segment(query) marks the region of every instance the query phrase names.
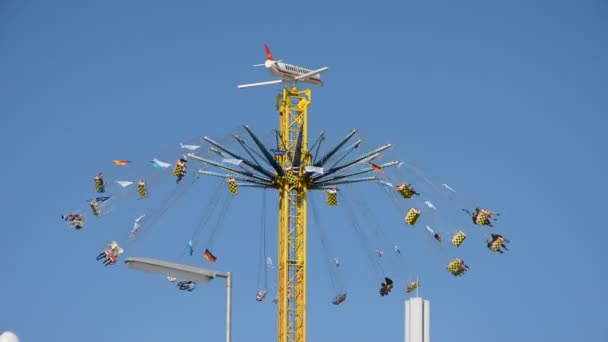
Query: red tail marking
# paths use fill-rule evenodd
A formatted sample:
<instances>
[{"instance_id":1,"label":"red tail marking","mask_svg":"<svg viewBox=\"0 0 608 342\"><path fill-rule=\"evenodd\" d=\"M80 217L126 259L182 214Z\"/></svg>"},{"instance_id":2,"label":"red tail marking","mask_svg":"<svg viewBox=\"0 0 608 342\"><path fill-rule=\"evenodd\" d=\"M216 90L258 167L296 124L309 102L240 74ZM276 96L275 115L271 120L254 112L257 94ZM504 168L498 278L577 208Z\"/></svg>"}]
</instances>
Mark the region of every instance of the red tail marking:
<instances>
[{"instance_id":1,"label":"red tail marking","mask_svg":"<svg viewBox=\"0 0 608 342\"><path fill-rule=\"evenodd\" d=\"M267 60L274 60L274 59L270 50L267 44L264 44L265 52L266 52L266 56Z\"/></svg>"}]
</instances>

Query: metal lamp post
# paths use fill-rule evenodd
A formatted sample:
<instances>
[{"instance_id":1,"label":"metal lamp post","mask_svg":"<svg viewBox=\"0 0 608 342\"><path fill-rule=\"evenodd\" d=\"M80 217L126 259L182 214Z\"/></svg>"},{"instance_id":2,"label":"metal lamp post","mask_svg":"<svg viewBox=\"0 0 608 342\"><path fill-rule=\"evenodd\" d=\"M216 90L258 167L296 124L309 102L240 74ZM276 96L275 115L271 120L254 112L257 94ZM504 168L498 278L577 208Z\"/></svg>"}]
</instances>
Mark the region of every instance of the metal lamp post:
<instances>
[{"instance_id":1,"label":"metal lamp post","mask_svg":"<svg viewBox=\"0 0 608 342\"><path fill-rule=\"evenodd\" d=\"M231 272L224 272L204 269L188 265L178 264L166 261L135 257L130 257L125 260L128 268L151 273L162 274L166 276L172 276L181 279L207 283L215 278L222 278L226 279L227 296L226 301L226 342L231 342L231 319L232 283Z\"/></svg>"}]
</instances>

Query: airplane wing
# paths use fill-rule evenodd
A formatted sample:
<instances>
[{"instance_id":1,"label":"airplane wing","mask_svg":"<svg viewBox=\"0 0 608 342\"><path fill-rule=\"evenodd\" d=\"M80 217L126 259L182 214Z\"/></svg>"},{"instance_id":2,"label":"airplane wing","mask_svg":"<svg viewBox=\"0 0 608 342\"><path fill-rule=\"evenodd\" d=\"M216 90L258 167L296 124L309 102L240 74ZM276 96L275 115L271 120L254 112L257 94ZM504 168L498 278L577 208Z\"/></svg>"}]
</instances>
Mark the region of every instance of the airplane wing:
<instances>
[{"instance_id":1,"label":"airplane wing","mask_svg":"<svg viewBox=\"0 0 608 342\"><path fill-rule=\"evenodd\" d=\"M295 77L295 80L301 80L306 79L321 73L329 69L328 67L323 67L319 69L318 69L302 75Z\"/></svg>"},{"instance_id":2,"label":"airplane wing","mask_svg":"<svg viewBox=\"0 0 608 342\"><path fill-rule=\"evenodd\" d=\"M284 82L282 79L281 79L270 81L255 83L239 85L238 86L239 89L244 88L246 88L260 86L270 85L283 83Z\"/></svg>"}]
</instances>

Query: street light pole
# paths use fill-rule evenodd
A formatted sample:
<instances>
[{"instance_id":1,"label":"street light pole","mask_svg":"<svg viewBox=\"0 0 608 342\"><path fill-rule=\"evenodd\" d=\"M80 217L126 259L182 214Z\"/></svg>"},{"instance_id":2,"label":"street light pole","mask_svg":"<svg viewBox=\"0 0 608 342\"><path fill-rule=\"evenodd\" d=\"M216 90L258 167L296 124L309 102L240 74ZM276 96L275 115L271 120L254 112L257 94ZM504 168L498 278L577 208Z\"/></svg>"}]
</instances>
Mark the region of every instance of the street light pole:
<instances>
[{"instance_id":1,"label":"street light pole","mask_svg":"<svg viewBox=\"0 0 608 342\"><path fill-rule=\"evenodd\" d=\"M208 282L216 278L224 278L226 281L227 296L226 297L226 342L231 342L231 321L232 287L232 276L231 272L224 272L200 268L188 265L184 265L158 260L135 257L131 257L124 261L129 268L151 273L162 274L166 276L173 276L181 279L195 281Z\"/></svg>"},{"instance_id":2,"label":"street light pole","mask_svg":"<svg viewBox=\"0 0 608 342\"><path fill-rule=\"evenodd\" d=\"M226 288L227 292L226 301L226 342L231 342L231 321L232 287L232 276L231 272L224 272L214 271L216 277L220 278L224 278L226 281Z\"/></svg>"},{"instance_id":3,"label":"street light pole","mask_svg":"<svg viewBox=\"0 0 608 342\"><path fill-rule=\"evenodd\" d=\"M232 277L231 272L227 272L226 283L227 290L226 309L226 342L231 342L231 313L232 291Z\"/></svg>"}]
</instances>

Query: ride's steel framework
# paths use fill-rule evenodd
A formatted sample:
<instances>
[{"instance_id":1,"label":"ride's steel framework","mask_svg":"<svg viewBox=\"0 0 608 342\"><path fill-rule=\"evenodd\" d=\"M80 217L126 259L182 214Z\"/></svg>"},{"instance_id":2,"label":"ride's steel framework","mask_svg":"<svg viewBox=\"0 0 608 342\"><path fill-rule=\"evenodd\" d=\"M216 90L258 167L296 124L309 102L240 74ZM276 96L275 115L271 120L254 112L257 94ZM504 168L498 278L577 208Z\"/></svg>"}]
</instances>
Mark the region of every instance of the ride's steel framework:
<instances>
[{"instance_id":1,"label":"ride's steel framework","mask_svg":"<svg viewBox=\"0 0 608 342\"><path fill-rule=\"evenodd\" d=\"M211 150L224 158L229 157L239 161L239 169L189 153L189 157L203 162L209 165L230 172L225 174L202 170L197 171L202 174L230 179L232 187L237 180L239 186L266 188L274 188L279 191L278 264L278 342L306 342L306 294L307 266L306 262L307 240L307 190L335 189L336 185L377 180L375 176L355 178L355 176L373 172L375 168L371 167L349 173L344 173L350 169L379 157L381 152L391 147L390 144L383 145L348 162L338 165L350 153L361 145L360 139L343 150L340 157L328 168L324 167L358 131L350 131L343 140L321 157L311 154L308 149L308 108L312 101L311 90L298 90L294 85L290 88L285 87L276 99L276 107L279 113L279 129L276 148L273 154L252 131L248 126L244 127L260 152L254 149L239 136L233 136L249 157L240 155L208 137L203 138L212 145ZM324 137L322 132L311 148L318 152ZM395 165L399 163L394 161L380 165L382 168ZM273 170L265 169L258 159L265 161Z\"/></svg>"},{"instance_id":2,"label":"ride's steel framework","mask_svg":"<svg viewBox=\"0 0 608 342\"><path fill-rule=\"evenodd\" d=\"M279 113L281 143L288 155L294 156L291 164L286 155L278 155L279 163L288 171L279 188L279 214L278 255L279 259L278 272L278 342L306 342L306 280L307 214L307 206L306 197L308 186L304 178L300 177L302 169L299 165L310 165L312 157L308 152L307 140L307 121L308 107L311 102L311 90L297 91L295 87L291 90L284 88L282 94L277 96L277 105Z\"/></svg>"}]
</instances>

